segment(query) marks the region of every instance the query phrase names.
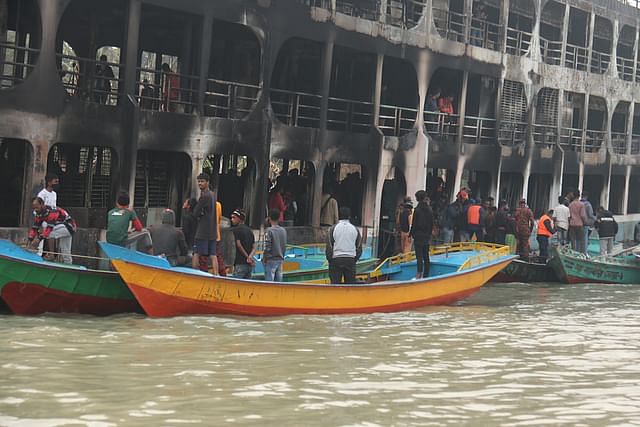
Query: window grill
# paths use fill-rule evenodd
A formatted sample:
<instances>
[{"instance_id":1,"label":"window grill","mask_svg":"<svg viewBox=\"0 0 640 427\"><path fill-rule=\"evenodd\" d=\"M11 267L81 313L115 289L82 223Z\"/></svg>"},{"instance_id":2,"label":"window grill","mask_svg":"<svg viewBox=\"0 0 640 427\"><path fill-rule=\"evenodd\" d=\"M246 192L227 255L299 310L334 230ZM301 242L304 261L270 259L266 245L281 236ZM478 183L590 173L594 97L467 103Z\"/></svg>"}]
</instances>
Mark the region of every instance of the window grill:
<instances>
[{"instance_id":1,"label":"window grill","mask_svg":"<svg viewBox=\"0 0 640 427\"><path fill-rule=\"evenodd\" d=\"M519 82L504 80L500 105L501 121L498 139L501 144L510 145L514 145L523 142L525 138L527 123L527 102L524 90L524 85Z\"/></svg>"},{"instance_id":2,"label":"window grill","mask_svg":"<svg viewBox=\"0 0 640 427\"><path fill-rule=\"evenodd\" d=\"M144 151L140 151L138 155L136 167L134 206L139 207L144 207L148 208L159 207L167 207L169 204L170 184L169 179L169 157L164 153L159 153Z\"/></svg>"}]
</instances>

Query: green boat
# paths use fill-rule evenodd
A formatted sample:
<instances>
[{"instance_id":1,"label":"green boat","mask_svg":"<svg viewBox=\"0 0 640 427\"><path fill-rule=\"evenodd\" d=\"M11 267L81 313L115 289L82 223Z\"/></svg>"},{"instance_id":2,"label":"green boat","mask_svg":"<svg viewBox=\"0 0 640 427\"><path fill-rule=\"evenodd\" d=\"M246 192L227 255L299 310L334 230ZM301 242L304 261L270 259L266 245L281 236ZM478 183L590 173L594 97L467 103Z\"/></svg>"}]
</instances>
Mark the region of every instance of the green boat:
<instances>
[{"instance_id":1,"label":"green boat","mask_svg":"<svg viewBox=\"0 0 640 427\"><path fill-rule=\"evenodd\" d=\"M571 249L565 246L559 246L550 248L551 259L549 263L555 271L561 281L568 283L601 283L624 284L640 284L640 261L632 256L589 256Z\"/></svg>"},{"instance_id":2,"label":"green boat","mask_svg":"<svg viewBox=\"0 0 640 427\"><path fill-rule=\"evenodd\" d=\"M81 266L62 264L45 261L35 254L25 250L7 240L0 240L0 296L12 313L22 315L35 315L48 312L55 313L73 313L97 315L108 315L120 313L134 312L143 313L141 308L128 288L116 272L92 270Z\"/></svg>"}]
</instances>

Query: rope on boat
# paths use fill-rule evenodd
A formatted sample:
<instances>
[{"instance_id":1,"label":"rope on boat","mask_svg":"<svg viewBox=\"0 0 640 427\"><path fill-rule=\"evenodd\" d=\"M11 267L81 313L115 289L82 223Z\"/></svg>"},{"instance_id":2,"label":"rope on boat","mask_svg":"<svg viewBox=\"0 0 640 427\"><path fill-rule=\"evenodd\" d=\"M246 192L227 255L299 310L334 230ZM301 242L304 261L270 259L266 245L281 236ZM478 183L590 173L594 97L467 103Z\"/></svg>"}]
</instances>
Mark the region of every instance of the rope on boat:
<instances>
[{"instance_id":1,"label":"rope on boat","mask_svg":"<svg viewBox=\"0 0 640 427\"><path fill-rule=\"evenodd\" d=\"M64 256L68 255L73 257L86 259L99 260L110 261L110 258L92 256L84 255L77 255L72 253L68 254L61 253L59 252L47 251L43 251L42 254L43 259L45 255L48 254L59 256ZM37 249L33 249L29 247L23 246L21 246L23 249L29 252L37 254L38 250Z\"/></svg>"}]
</instances>

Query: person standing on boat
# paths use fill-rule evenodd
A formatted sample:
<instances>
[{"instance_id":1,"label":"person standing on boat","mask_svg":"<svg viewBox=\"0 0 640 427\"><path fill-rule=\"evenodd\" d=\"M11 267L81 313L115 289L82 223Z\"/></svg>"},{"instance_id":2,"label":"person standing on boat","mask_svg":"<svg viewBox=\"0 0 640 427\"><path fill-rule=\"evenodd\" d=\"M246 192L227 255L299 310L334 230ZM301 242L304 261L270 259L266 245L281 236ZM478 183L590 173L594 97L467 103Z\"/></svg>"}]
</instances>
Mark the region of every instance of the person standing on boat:
<instances>
[{"instance_id":1,"label":"person standing on boat","mask_svg":"<svg viewBox=\"0 0 640 427\"><path fill-rule=\"evenodd\" d=\"M232 229L234 236L236 251L233 276L239 278L250 279L255 265L255 261L254 256L256 248L254 235L250 228L245 223L246 215L243 209L235 209L231 215Z\"/></svg>"},{"instance_id":2,"label":"person standing on boat","mask_svg":"<svg viewBox=\"0 0 640 427\"><path fill-rule=\"evenodd\" d=\"M567 242L567 237L569 226L570 211L569 211L567 198L561 195L558 199L558 205L553 209L554 213L553 219L557 234L557 237L560 245L565 245Z\"/></svg>"},{"instance_id":3,"label":"person standing on boat","mask_svg":"<svg viewBox=\"0 0 640 427\"><path fill-rule=\"evenodd\" d=\"M430 268L429 251L430 241L433 230L433 221L434 223L433 213L429 205L426 191L420 190L414 194L418 204L414 211L412 225L410 233L413 238L417 264L416 279L428 277Z\"/></svg>"},{"instance_id":4,"label":"person standing on boat","mask_svg":"<svg viewBox=\"0 0 640 427\"><path fill-rule=\"evenodd\" d=\"M537 239L539 246L539 255L545 262L548 257L548 250L549 240L552 235L556 232L552 218L554 213L553 209L548 211L548 212L540 216L538 223L537 234Z\"/></svg>"},{"instance_id":5,"label":"person standing on boat","mask_svg":"<svg viewBox=\"0 0 640 427\"><path fill-rule=\"evenodd\" d=\"M517 247L516 251L519 256L526 261L528 261L530 248L529 241L534 225L534 217L532 212L526 203L526 199L522 198L519 203L519 207L517 208L514 216L515 222L515 230L517 242Z\"/></svg>"},{"instance_id":6,"label":"person standing on boat","mask_svg":"<svg viewBox=\"0 0 640 427\"><path fill-rule=\"evenodd\" d=\"M339 222L328 230L325 252L329 265L329 274L332 284L349 283L356 283L356 262L360 258L362 251L361 236L359 231L350 221L351 210L347 207L341 207L339 210Z\"/></svg>"},{"instance_id":7,"label":"person standing on boat","mask_svg":"<svg viewBox=\"0 0 640 427\"><path fill-rule=\"evenodd\" d=\"M569 238L571 241L571 246L574 251L582 252L586 252L585 235L584 230L587 219L585 204L580 201L580 195L579 192L573 196L573 199L569 205L570 216L569 223Z\"/></svg>"},{"instance_id":8,"label":"person standing on boat","mask_svg":"<svg viewBox=\"0 0 640 427\"><path fill-rule=\"evenodd\" d=\"M458 199L450 204L446 206L442 214L440 222L441 228L441 237L444 244L451 244L454 240L454 235L457 224L458 218L460 214L461 204Z\"/></svg>"},{"instance_id":9,"label":"person standing on boat","mask_svg":"<svg viewBox=\"0 0 640 427\"><path fill-rule=\"evenodd\" d=\"M271 281L282 282L282 267L286 250L287 234L285 229L279 225L280 219L280 211L276 208L270 209L268 218L269 226L266 231L264 241L264 249L262 259L264 265L265 277L265 281Z\"/></svg>"},{"instance_id":10,"label":"person standing on boat","mask_svg":"<svg viewBox=\"0 0 640 427\"><path fill-rule=\"evenodd\" d=\"M34 223L28 234L28 242L34 247L38 247L40 241L48 239L55 239L58 243L58 250L62 257L62 262L66 264L72 264L71 250L72 242L72 235L76 231L77 227L75 222L69 214L62 208L53 208L46 206L43 199L39 197L32 198L32 207L35 214Z\"/></svg>"},{"instance_id":11,"label":"person standing on boat","mask_svg":"<svg viewBox=\"0 0 640 427\"><path fill-rule=\"evenodd\" d=\"M597 220L596 218L595 226L598 232L600 247L600 255L610 254L613 249L613 245L615 237L618 231L618 225L610 211L606 210L602 206L598 208Z\"/></svg>"},{"instance_id":12,"label":"person standing on boat","mask_svg":"<svg viewBox=\"0 0 640 427\"><path fill-rule=\"evenodd\" d=\"M589 196L587 191L583 191L582 196L580 202L584 204L585 208L586 216L586 220L583 227L584 239L583 253L588 254L589 236L591 233L592 227L594 226L596 218L593 207L588 198Z\"/></svg>"},{"instance_id":13,"label":"person standing on boat","mask_svg":"<svg viewBox=\"0 0 640 427\"><path fill-rule=\"evenodd\" d=\"M475 236L478 242L484 241L484 232L483 234L485 213L484 209L479 200L472 200L470 201L470 205L467 211L467 221L469 233L469 241Z\"/></svg>"},{"instance_id":14,"label":"person standing on boat","mask_svg":"<svg viewBox=\"0 0 640 427\"><path fill-rule=\"evenodd\" d=\"M193 214L193 210L197 204L197 199L193 198L190 198L184 201L182 212L182 220L181 225L183 234L184 234L189 250L191 251L194 245L194 242L197 225L197 220Z\"/></svg>"},{"instance_id":15,"label":"person standing on boat","mask_svg":"<svg viewBox=\"0 0 640 427\"><path fill-rule=\"evenodd\" d=\"M411 225L412 218L413 208L412 202L410 197L405 197L403 202L402 209L398 215L397 224L400 235L400 247L402 253L407 253L411 251L411 237L409 233Z\"/></svg>"},{"instance_id":16,"label":"person standing on boat","mask_svg":"<svg viewBox=\"0 0 640 427\"><path fill-rule=\"evenodd\" d=\"M218 274L218 263L216 253L217 232L215 200L212 193L209 189L209 174L202 173L197 176L197 185L201 192L200 197L194 209L194 215L197 221L196 232L194 239L194 252L192 260L193 269L208 270L200 265L200 257L210 257L211 264L214 276Z\"/></svg>"},{"instance_id":17,"label":"person standing on boat","mask_svg":"<svg viewBox=\"0 0 640 427\"><path fill-rule=\"evenodd\" d=\"M505 245L505 241L509 226L509 209L508 204L506 200L501 200L499 203L498 209L495 215L495 243L502 245Z\"/></svg>"}]
</instances>

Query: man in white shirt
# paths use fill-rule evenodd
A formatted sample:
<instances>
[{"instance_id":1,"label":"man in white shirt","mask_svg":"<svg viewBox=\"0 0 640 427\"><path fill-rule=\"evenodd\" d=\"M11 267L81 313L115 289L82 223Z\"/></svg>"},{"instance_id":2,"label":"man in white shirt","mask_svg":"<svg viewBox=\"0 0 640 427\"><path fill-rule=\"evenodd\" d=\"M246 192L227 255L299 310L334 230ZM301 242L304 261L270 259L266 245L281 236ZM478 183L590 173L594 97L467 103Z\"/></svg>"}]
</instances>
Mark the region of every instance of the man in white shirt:
<instances>
[{"instance_id":1,"label":"man in white shirt","mask_svg":"<svg viewBox=\"0 0 640 427\"><path fill-rule=\"evenodd\" d=\"M59 179L57 175L53 174L47 174L45 178L45 187L36 195L44 201L44 205L54 209L57 208L57 194L55 190L59 187Z\"/></svg>"},{"instance_id":2,"label":"man in white shirt","mask_svg":"<svg viewBox=\"0 0 640 427\"><path fill-rule=\"evenodd\" d=\"M339 210L339 222L330 228L327 236L326 251L326 257L329 263L329 275L332 283L335 284L346 283L355 283L356 263L362 254L361 237L360 232L350 221L350 209L342 206Z\"/></svg>"},{"instance_id":3,"label":"man in white shirt","mask_svg":"<svg viewBox=\"0 0 640 427\"><path fill-rule=\"evenodd\" d=\"M553 208L554 214L554 225L557 231L557 235L560 245L565 245L567 242L569 225L570 211L567 205L569 201L563 196L558 197L558 205Z\"/></svg>"}]
</instances>

